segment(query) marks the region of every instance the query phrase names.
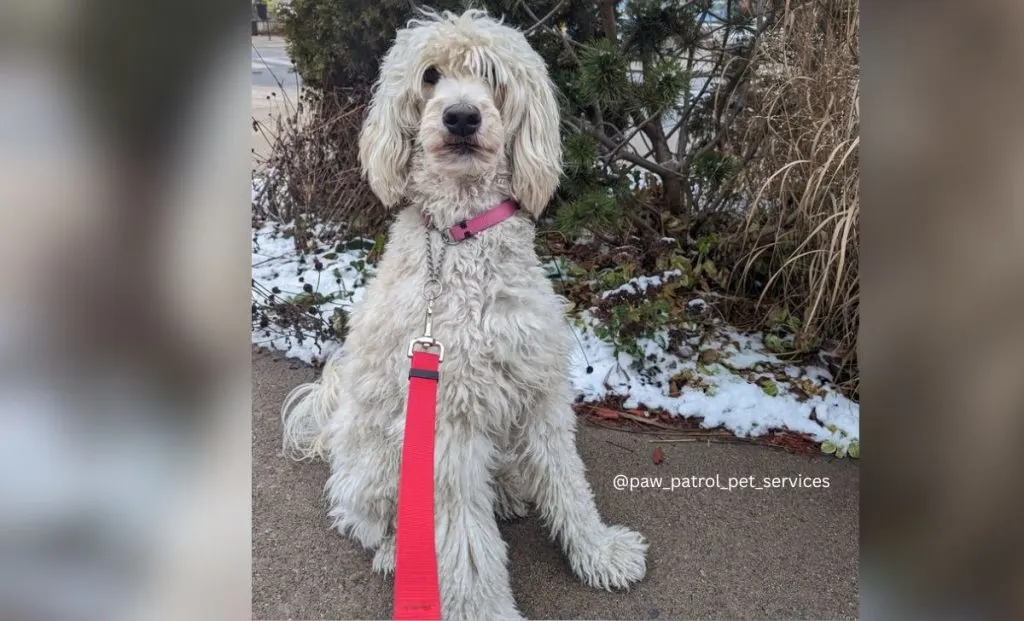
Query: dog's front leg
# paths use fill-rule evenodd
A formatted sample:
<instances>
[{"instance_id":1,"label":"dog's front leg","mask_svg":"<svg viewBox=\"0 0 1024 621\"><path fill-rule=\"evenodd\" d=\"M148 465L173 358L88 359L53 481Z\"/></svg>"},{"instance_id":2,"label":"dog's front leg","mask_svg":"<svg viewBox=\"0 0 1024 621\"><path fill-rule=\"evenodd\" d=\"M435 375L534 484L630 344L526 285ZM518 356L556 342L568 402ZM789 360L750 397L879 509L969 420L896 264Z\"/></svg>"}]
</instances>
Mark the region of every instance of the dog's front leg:
<instances>
[{"instance_id":1,"label":"dog's front leg","mask_svg":"<svg viewBox=\"0 0 1024 621\"><path fill-rule=\"evenodd\" d=\"M566 400L549 398L534 420L525 426L519 442L520 458L528 498L536 505L541 518L561 544L575 574L588 585L604 589L623 588L643 578L646 571L645 555L648 545L641 534L621 526L604 524L599 516L592 491L585 477L585 468L575 445L575 416Z\"/></svg>"},{"instance_id":2,"label":"dog's front leg","mask_svg":"<svg viewBox=\"0 0 1024 621\"><path fill-rule=\"evenodd\" d=\"M500 534L494 512L496 498L491 474L497 452L491 441L463 427L456 431L448 424L442 424L438 431L436 485L436 542L443 617L448 621L513 620L523 619L517 609L512 595L508 567L507 547Z\"/></svg>"}]
</instances>

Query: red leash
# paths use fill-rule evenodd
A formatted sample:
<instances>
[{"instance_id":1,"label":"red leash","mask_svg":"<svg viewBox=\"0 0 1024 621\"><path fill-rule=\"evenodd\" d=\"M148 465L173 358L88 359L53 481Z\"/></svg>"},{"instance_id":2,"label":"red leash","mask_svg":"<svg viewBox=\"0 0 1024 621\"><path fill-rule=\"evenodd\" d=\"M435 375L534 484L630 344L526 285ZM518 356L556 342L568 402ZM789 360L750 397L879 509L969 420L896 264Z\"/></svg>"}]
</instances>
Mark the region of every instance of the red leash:
<instances>
[{"instance_id":1,"label":"red leash","mask_svg":"<svg viewBox=\"0 0 1024 621\"><path fill-rule=\"evenodd\" d=\"M428 335L414 341L410 347L411 363L407 411L399 479L394 596L394 620L441 620L441 610L436 557L434 517L434 450L438 368L443 356L443 349L428 333ZM439 348L439 353L412 350L416 344Z\"/></svg>"},{"instance_id":2,"label":"red leash","mask_svg":"<svg viewBox=\"0 0 1024 621\"><path fill-rule=\"evenodd\" d=\"M405 621L414 620L438 621L442 618L437 569L434 517L434 455L438 370L444 356L443 346L431 334L432 303L440 292L440 285L434 263L429 231L432 227L430 217L424 213L424 225L428 227L427 251L429 260L428 279L424 293L427 300L424 336L414 339L409 346L408 355L411 359L410 379L399 481L396 535L396 554L393 619ZM445 244L458 243L502 222L519 212L519 205L511 200L505 200L483 213L441 231ZM436 354L425 350L436 349Z\"/></svg>"}]
</instances>

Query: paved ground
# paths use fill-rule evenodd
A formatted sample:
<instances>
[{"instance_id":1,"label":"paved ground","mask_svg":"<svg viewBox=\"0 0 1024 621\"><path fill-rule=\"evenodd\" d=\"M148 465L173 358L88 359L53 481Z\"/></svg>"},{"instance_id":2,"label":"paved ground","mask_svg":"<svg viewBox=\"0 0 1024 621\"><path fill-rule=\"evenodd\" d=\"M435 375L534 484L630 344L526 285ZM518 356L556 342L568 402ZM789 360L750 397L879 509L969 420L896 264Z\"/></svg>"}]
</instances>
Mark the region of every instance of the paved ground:
<instances>
[{"instance_id":1,"label":"paved ground","mask_svg":"<svg viewBox=\"0 0 1024 621\"><path fill-rule=\"evenodd\" d=\"M663 444L665 459L659 466L651 462L651 437L581 425L577 441L602 513L607 520L640 530L650 541L647 578L629 592L611 593L589 589L578 581L535 517L501 525L510 549L513 589L521 610L529 619L817 619L858 618L859 467L854 463L792 456L760 447L685 443ZM279 406L288 389L315 376L311 368L267 354L253 354L253 619L389 619L392 581L370 572L371 554L329 529L321 493L328 471L324 464L294 463L280 456ZM616 491L611 481L619 473L631 476L721 476L791 476L830 477L829 489Z\"/></svg>"},{"instance_id":2,"label":"paved ground","mask_svg":"<svg viewBox=\"0 0 1024 621\"><path fill-rule=\"evenodd\" d=\"M251 113L253 118L267 125L267 131L272 134L275 127L276 118L282 114L293 110L297 102L299 81L286 50L284 39L275 36L268 39L265 35L252 37L251 60L251 80L252 88ZM269 143L266 133L253 132L251 146L254 150L253 159L254 165L269 152Z\"/></svg>"}]
</instances>

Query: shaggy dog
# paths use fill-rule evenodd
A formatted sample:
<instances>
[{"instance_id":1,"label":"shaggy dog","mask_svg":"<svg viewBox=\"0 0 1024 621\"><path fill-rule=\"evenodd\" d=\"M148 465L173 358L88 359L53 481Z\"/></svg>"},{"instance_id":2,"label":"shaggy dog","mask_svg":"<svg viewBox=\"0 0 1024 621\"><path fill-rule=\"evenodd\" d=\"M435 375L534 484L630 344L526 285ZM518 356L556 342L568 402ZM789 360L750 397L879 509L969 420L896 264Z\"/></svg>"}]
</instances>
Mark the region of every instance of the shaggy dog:
<instances>
[{"instance_id":1,"label":"shaggy dog","mask_svg":"<svg viewBox=\"0 0 1024 621\"><path fill-rule=\"evenodd\" d=\"M511 593L506 550L495 519L525 516L531 503L562 548L575 574L589 586L620 589L644 577L647 543L639 533L601 521L576 446L568 366L571 340L563 300L556 295L535 254L533 222L554 193L561 171L558 106L544 62L521 33L472 9L462 15L430 13L401 29L385 58L359 142L360 160L372 189L388 208L405 201L390 230L389 242L362 301L351 310L349 334L342 347L326 362L321 381L295 388L283 406L285 448L295 458L323 457L332 463L326 493L336 528L375 552L372 569L386 574L394 570L396 504L408 382L410 341L423 334L431 248L439 266L440 293L433 305L434 336L446 347L438 385L435 464L436 546L444 618L493 621L522 618ZM458 244L445 244L438 232L485 211L509 198L519 202L520 213Z\"/></svg>"}]
</instances>

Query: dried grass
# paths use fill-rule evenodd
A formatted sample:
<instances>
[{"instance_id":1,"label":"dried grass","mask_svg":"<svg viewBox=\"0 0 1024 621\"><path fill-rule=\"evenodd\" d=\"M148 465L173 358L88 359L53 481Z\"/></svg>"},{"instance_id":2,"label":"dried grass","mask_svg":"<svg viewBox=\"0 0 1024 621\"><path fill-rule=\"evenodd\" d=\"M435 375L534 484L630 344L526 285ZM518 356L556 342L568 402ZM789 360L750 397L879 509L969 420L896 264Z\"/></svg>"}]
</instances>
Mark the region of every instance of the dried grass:
<instances>
[{"instance_id":1,"label":"dried grass","mask_svg":"<svg viewBox=\"0 0 1024 621\"><path fill-rule=\"evenodd\" d=\"M780 28L766 38L761 51L757 95L751 99L744 140L759 142L760 149L741 173L740 187L754 199L741 231L730 240L740 256L732 282L746 292L760 291L759 304L779 305L802 320L794 342L798 350L822 347L834 354L840 377L851 392L856 393L859 376L856 351L859 322L859 8L856 0L819 0L790 3Z\"/></svg>"}]
</instances>

